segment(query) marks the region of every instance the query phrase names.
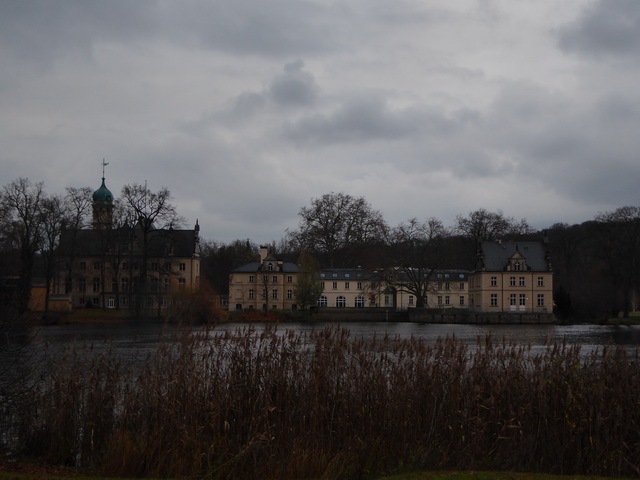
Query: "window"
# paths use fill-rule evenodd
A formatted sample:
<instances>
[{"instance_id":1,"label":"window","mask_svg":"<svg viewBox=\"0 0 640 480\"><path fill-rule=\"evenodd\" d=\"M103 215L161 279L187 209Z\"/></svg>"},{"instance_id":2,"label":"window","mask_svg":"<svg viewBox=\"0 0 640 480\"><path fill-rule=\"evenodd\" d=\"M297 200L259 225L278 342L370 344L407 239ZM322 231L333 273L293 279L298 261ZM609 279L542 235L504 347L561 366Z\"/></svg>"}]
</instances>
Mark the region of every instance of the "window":
<instances>
[{"instance_id":1,"label":"window","mask_svg":"<svg viewBox=\"0 0 640 480\"><path fill-rule=\"evenodd\" d=\"M287 275L287 283L293 283L293 277L289 275L288 277Z\"/></svg>"},{"instance_id":2,"label":"window","mask_svg":"<svg viewBox=\"0 0 640 480\"><path fill-rule=\"evenodd\" d=\"M323 280L321 283L321 287L324 291L325 287L325 283Z\"/></svg>"},{"instance_id":3,"label":"window","mask_svg":"<svg viewBox=\"0 0 640 480\"><path fill-rule=\"evenodd\" d=\"M464 283L460 283L459 286L459 290L465 290L465 285Z\"/></svg>"},{"instance_id":4,"label":"window","mask_svg":"<svg viewBox=\"0 0 640 480\"><path fill-rule=\"evenodd\" d=\"M322 295L321 295L317 302L318 306L321 307L325 307L328 305L327 298L326 296Z\"/></svg>"},{"instance_id":5,"label":"window","mask_svg":"<svg viewBox=\"0 0 640 480\"><path fill-rule=\"evenodd\" d=\"M251 283L255 282L255 277L254 275L250 275L249 278L249 282Z\"/></svg>"},{"instance_id":6,"label":"window","mask_svg":"<svg viewBox=\"0 0 640 480\"><path fill-rule=\"evenodd\" d=\"M273 277L272 275L272 283L278 283L278 277L274 275Z\"/></svg>"},{"instance_id":7,"label":"window","mask_svg":"<svg viewBox=\"0 0 640 480\"><path fill-rule=\"evenodd\" d=\"M346 306L346 298L343 296L338 296L336 299L336 307L341 308L347 307Z\"/></svg>"},{"instance_id":8,"label":"window","mask_svg":"<svg viewBox=\"0 0 640 480\"><path fill-rule=\"evenodd\" d=\"M519 286L524 287L525 285L525 277L519 277Z\"/></svg>"},{"instance_id":9,"label":"window","mask_svg":"<svg viewBox=\"0 0 640 480\"><path fill-rule=\"evenodd\" d=\"M445 305L450 305L450 296L446 295L448 296L445 296Z\"/></svg>"},{"instance_id":10,"label":"window","mask_svg":"<svg viewBox=\"0 0 640 480\"><path fill-rule=\"evenodd\" d=\"M526 294L520 294L519 297L519 305L521 306L525 306L526 304Z\"/></svg>"},{"instance_id":11,"label":"window","mask_svg":"<svg viewBox=\"0 0 640 480\"><path fill-rule=\"evenodd\" d=\"M510 279L510 286L516 286L516 278L515 276L511 276Z\"/></svg>"},{"instance_id":12,"label":"window","mask_svg":"<svg viewBox=\"0 0 640 480\"><path fill-rule=\"evenodd\" d=\"M542 307L545 305L544 300L544 294L538 294L537 297L537 306Z\"/></svg>"},{"instance_id":13,"label":"window","mask_svg":"<svg viewBox=\"0 0 640 480\"><path fill-rule=\"evenodd\" d=\"M332 281L332 287L335 291L338 287L338 283L334 281L333 283Z\"/></svg>"},{"instance_id":14,"label":"window","mask_svg":"<svg viewBox=\"0 0 640 480\"><path fill-rule=\"evenodd\" d=\"M94 277L93 280L93 292L100 292L100 278L98 277Z\"/></svg>"},{"instance_id":15,"label":"window","mask_svg":"<svg viewBox=\"0 0 640 480\"><path fill-rule=\"evenodd\" d=\"M133 263L133 270L137 270L139 269L139 265L138 262L134 262L136 263Z\"/></svg>"},{"instance_id":16,"label":"window","mask_svg":"<svg viewBox=\"0 0 640 480\"><path fill-rule=\"evenodd\" d=\"M350 278L350 274L349 273L345 273L345 278Z\"/></svg>"},{"instance_id":17,"label":"window","mask_svg":"<svg viewBox=\"0 0 640 480\"><path fill-rule=\"evenodd\" d=\"M113 298L109 298L107 301L107 308L113 309L114 307L115 309L115 299Z\"/></svg>"},{"instance_id":18,"label":"window","mask_svg":"<svg viewBox=\"0 0 640 480\"><path fill-rule=\"evenodd\" d=\"M490 299L490 306L495 307L499 306L498 305L498 298L497 294L491 294Z\"/></svg>"},{"instance_id":19,"label":"window","mask_svg":"<svg viewBox=\"0 0 640 480\"><path fill-rule=\"evenodd\" d=\"M267 289L262 289L262 299L266 299L267 297L268 292Z\"/></svg>"},{"instance_id":20,"label":"window","mask_svg":"<svg viewBox=\"0 0 640 480\"><path fill-rule=\"evenodd\" d=\"M355 302L355 307L358 308L363 308L365 305L365 301L364 296L360 295L356 297Z\"/></svg>"},{"instance_id":21,"label":"window","mask_svg":"<svg viewBox=\"0 0 640 480\"><path fill-rule=\"evenodd\" d=\"M254 299L255 297L255 290L253 289L249 289L248 294L248 298L250 299Z\"/></svg>"},{"instance_id":22,"label":"window","mask_svg":"<svg viewBox=\"0 0 640 480\"><path fill-rule=\"evenodd\" d=\"M442 305L443 301L443 297L440 295L441 296L437 296L437 303L438 305Z\"/></svg>"},{"instance_id":23,"label":"window","mask_svg":"<svg viewBox=\"0 0 640 480\"><path fill-rule=\"evenodd\" d=\"M465 298L464 296L460 296L459 299L459 304L460 306L464 306L465 304Z\"/></svg>"},{"instance_id":24,"label":"window","mask_svg":"<svg viewBox=\"0 0 640 480\"><path fill-rule=\"evenodd\" d=\"M171 287L171 281L169 278L165 278L163 281L163 285L164 291L169 291Z\"/></svg>"},{"instance_id":25,"label":"window","mask_svg":"<svg viewBox=\"0 0 640 480\"><path fill-rule=\"evenodd\" d=\"M267 275L264 275L263 278L263 283L268 283L268 279L269 280Z\"/></svg>"},{"instance_id":26,"label":"window","mask_svg":"<svg viewBox=\"0 0 640 480\"><path fill-rule=\"evenodd\" d=\"M447 282L445 284L445 290L450 290L450 284L451 283Z\"/></svg>"},{"instance_id":27,"label":"window","mask_svg":"<svg viewBox=\"0 0 640 480\"><path fill-rule=\"evenodd\" d=\"M511 306L515 306L516 304L516 294L510 294L510 304Z\"/></svg>"},{"instance_id":28,"label":"window","mask_svg":"<svg viewBox=\"0 0 640 480\"><path fill-rule=\"evenodd\" d=\"M349 282L345 282L345 287L343 287L347 290L350 289L350 285Z\"/></svg>"},{"instance_id":29,"label":"window","mask_svg":"<svg viewBox=\"0 0 640 480\"><path fill-rule=\"evenodd\" d=\"M184 263L180 263L179 266L179 270L181 271L185 271L186 269L186 264Z\"/></svg>"},{"instance_id":30,"label":"window","mask_svg":"<svg viewBox=\"0 0 640 480\"><path fill-rule=\"evenodd\" d=\"M278 291L277 289L273 289L272 292L271 298L274 299L278 299Z\"/></svg>"},{"instance_id":31,"label":"window","mask_svg":"<svg viewBox=\"0 0 640 480\"><path fill-rule=\"evenodd\" d=\"M287 291L287 299L293 299L293 290L289 289Z\"/></svg>"},{"instance_id":32,"label":"window","mask_svg":"<svg viewBox=\"0 0 640 480\"><path fill-rule=\"evenodd\" d=\"M358 281L357 284L357 288L358 290L362 290L363 289L363 285L361 281Z\"/></svg>"},{"instance_id":33,"label":"window","mask_svg":"<svg viewBox=\"0 0 640 480\"><path fill-rule=\"evenodd\" d=\"M86 290L86 281L84 278L80 278L78 282L78 292L85 292Z\"/></svg>"},{"instance_id":34,"label":"window","mask_svg":"<svg viewBox=\"0 0 640 480\"><path fill-rule=\"evenodd\" d=\"M384 295L384 302L385 306L387 306L391 305L391 299L390 295Z\"/></svg>"},{"instance_id":35,"label":"window","mask_svg":"<svg viewBox=\"0 0 640 480\"><path fill-rule=\"evenodd\" d=\"M519 271L521 270L521 264L518 262L517 261L514 265L514 270Z\"/></svg>"},{"instance_id":36,"label":"window","mask_svg":"<svg viewBox=\"0 0 640 480\"><path fill-rule=\"evenodd\" d=\"M497 278L496 276L492 276L490 280L490 285L493 286L497 286Z\"/></svg>"},{"instance_id":37,"label":"window","mask_svg":"<svg viewBox=\"0 0 640 480\"><path fill-rule=\"evenodd\" d=\"M93 267L94 270L100 270L101 268L101 263L99 262L94 262Z\"/></svg>"},{"instance_id":38,"label":"window","mask_svg":"<svg viewBox=\"0 0 640 480\"><path fill-rule=\"evenodd\" d=\"M171 263L169 262L165 262L164 266L164 270L168 272L172 271L171 270Z\"/></svg>"},{"instance_id":39,"label":"window","mask_svg":"<svg viewBox=\"0 0 640 480\"><path fill-rule=\"evenodd\" d=\"M152 270L154 271L158 271L159 269L159 264L156 262L152 262L151 267Z\"/></svg>"},{"instance_id":40,"label":"window","mask_svg":"<svg viewBox=\"0 0 640 480\"><path fill-rule=\"evenodd\" d=\"M129 290L129 278L125 278L127 277L121 279L121 290L124 292L128 292Z\"/></svg>"},{"instance_id":41,"label":"window","mask_svg":"<svg viewBox=\"0 0 640 480\"><path fill-rule=\"evenodd\" d=\"M408 301L409 305L414 305L414 296L410 295L408 298Z\"/></svg>"},{"instance_id":42,"label":"window","mask_svg":"<svg viewBox=\"0 0 640 480\"><path fill-rule=\"evenodd\" d=\"M127 262L123 262L122 267L124 270L128 269L128 264Z\"/></svg>"},{"instance_id":43,"label":"window","mask_svg":"<svg viewBox=\"0 0 640 480\"><path fill-rule=\"evenodd\" d=\"M270 263L268 265L268 271L273 271L273 265L274 264Z\"/></svg>"},{"instance_id":44,"label":"window","mask_svg":"<svg viewBox=\"0 0 640 480\"><path fill-rule=\"evenodd\" d=\"M111 291L116 291L117 289L117 280L114 276L112 279L111 286Z\"/></svg>"},{"instance_id":45,"label":"window","mask_svg":"<svg viewBox=\"0 0 640 480\"><path fill-rule=\"evenodd\" d=\"M186 286L186 280L183 278L179 278L178 281L178 285L179 289L184 289Z\"/></svg>"},{"instance_id":46,"label":"window","mask_svg":"<svg viewBox=\"0 0 640 480\"><path fill-rule=\"evenodd\" d=\"M442 282L437 282L437 290L442 290Z\"/></svg>"},{"instance_id":47,"label":"window","mask_svg":"<svg viewBox=\"0 0 640 480\"><path fill-rule=\"evenodd\" d=\"M98 297L94 297L93 296L92 301L93 306L99 306L99 299Z\"/></svg>"},{"instance_id":48,"label":"window","mask_svg":"<svg viewBox=\"0 0 640 480\"><path fill-rule=\"evenodd\" d=\"M544 285L544 277L538 277L537 282L537 286L539 287L543 287Z\"/></svg>"}]
</instances>

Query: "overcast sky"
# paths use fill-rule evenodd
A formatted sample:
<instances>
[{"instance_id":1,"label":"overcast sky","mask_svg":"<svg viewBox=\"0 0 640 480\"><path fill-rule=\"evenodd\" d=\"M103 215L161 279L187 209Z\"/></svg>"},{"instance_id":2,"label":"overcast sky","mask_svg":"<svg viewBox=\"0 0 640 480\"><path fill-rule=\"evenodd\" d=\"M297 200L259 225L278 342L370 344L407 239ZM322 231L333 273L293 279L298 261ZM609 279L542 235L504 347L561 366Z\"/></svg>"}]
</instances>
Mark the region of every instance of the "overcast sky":
<instances>
[{"instance_id":1,"label":"overcast sky","mask_svg":"<svg viewBox=\"0 0 640 480\"><path fill-rule=\"evenodd\" d=\"M483 208L526 220L537 229L559 222L579 223L621 206L639 204L640 168L640 0L135 0L0 1L0 169L2 186L20 177L44 182L48 193L62 193L67 186L99 188L103 158L107 160L106 184L117 197L124 184L146 182L152 191L168 186L179 212L191 227L198 218L204 239L226 242L239 238L262 243L283 238L286 228L296 229L299 210L313 198L335 191L363 197L393 226L414 216L421 220L434 216L453 226L456 215Z\"/></svg>"}]
</instances>

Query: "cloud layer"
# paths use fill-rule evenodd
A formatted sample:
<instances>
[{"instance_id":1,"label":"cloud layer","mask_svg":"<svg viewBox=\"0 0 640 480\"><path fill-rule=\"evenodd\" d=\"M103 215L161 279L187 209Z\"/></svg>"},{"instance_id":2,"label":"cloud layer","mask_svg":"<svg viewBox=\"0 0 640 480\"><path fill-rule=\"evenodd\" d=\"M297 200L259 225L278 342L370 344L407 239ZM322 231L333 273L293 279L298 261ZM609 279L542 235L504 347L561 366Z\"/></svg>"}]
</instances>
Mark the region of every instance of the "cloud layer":
<instances>
[{"instance_id":1,"label":"cloud layer","mask_svg":"<svg viewBox=\"0 0 640 480\"><path fill-rule=\"evenodd\" d=\"M4 185L19 176L44 181L48 191L61 191L68 186L99 186L102 158L108 159L107 184L116 194L124 184L147 182L152 189L168 186L180 213L192 223L198 218L205 238L226 241L246 237L260 243L278 239L297 224L297 212L313 198L332 191L365 197L393 226L412 217L437 217L451 225L456 215L480 208L498 210L543 229L556 222L579 223L602 211L638 204L640 132L640 4L634 0L581 0L522 2L495 0L373 2L365 0L259 2L254 0L164 2L157 0L96 2L74 1L0 2L0 165Z\"/></svg>"}]
</instances>

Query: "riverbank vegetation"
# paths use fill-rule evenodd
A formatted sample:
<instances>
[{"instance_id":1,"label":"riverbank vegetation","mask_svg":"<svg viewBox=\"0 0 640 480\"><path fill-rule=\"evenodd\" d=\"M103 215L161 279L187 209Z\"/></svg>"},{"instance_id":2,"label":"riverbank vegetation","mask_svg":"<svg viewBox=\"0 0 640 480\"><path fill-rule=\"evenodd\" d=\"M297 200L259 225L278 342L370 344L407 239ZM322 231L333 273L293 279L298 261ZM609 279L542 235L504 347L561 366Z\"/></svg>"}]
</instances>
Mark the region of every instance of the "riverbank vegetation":
<instances>
[{"instance_id":1,"label":"riverbank vegetation","mask_svg":"<svg viewBox=\"0 0 640 480\"><path fill-rule=\"evenodd\" d=\"M49 356L39 370L38 382L5 400L1 414L3 455L34 460L48 464L74 466L96 474L127 477L200 477L216 479L299 479L367 479L393 473L442 469L519 471L617 476L640 476L640 370L637 353L614 347L588 353L575 346L556 342L539 351L486 336L471 348L451 337L430 346L420 340L383 337L365 340L351 336L348 330L334 327L303 333L269 327L259 334L249 326L234 331L189 333L166 344L149 357L133 359L130 365L106 353L95 354L91 347L71 349L65 356Z\"/></svg>"}]
</instances>

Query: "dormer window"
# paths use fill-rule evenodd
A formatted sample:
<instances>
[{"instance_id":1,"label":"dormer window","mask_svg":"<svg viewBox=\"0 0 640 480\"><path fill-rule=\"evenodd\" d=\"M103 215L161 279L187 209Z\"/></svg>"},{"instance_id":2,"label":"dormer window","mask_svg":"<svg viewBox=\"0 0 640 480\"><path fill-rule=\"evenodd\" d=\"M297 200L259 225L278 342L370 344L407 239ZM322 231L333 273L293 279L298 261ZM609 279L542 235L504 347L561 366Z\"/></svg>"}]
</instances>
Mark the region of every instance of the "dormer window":
<instances>
[{"instance_id":1,"label":"dormer window","mask_svg":"<svg viewBox=\"0 0 640 480\"><path fill-rule=\"evenodd\" d=\"M521 270L521 266L520 262L515 262L514 265L514 269L515 271L519 271Z\"/></svg>"},{"instance_id":2,"label":"dormer window","mask_svg":"<svg viewBox=\"0 0 640 480\"><path fill-rule=\"evenodd\" d=\"M273 271L273 265L274 264L270 263L268 265L268 271Z\"/></svg>"}]
</instances>

